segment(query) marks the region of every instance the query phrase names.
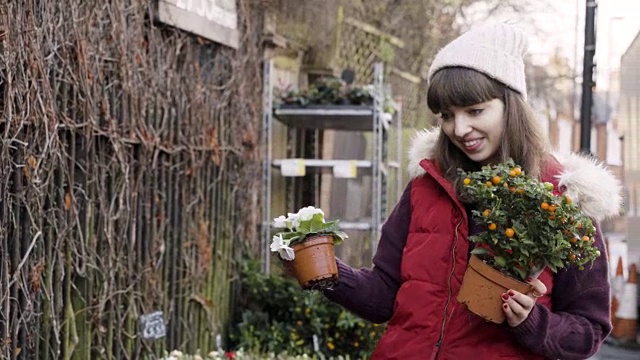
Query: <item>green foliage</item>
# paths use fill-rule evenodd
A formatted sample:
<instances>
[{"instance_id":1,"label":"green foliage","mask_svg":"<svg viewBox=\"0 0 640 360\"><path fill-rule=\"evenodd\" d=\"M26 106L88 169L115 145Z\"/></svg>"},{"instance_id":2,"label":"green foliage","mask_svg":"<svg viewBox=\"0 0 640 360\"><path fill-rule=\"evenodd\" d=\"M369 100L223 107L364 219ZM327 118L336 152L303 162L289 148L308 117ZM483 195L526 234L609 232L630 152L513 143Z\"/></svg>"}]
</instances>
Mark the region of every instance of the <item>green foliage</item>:
<instances>
[{"instance_id":1,"label":"green foliage","mask_svg":"<svg viewBox=\"0 0 640 360\"><path fill-rule=\"evenodd\" d=\"M308 89L300 91L294 89L288 88L284 90L277 90L276 99L277 105L283 104L304 106L309 105L372 105L373 101L372 86L365 87L354 85L347 85L343 80L333 77L321 77L310 85Z\"/></svg>"},{"instance_id":2,"label":"green foliage","mask_svg":"<svg viewBox=\"0 0 640 360\"><path fill-rule=\"evenodd\" d=\"M474 221L485 226L485 230L474 236L470 236L469 240L481 245L471 252L482 257L498 269L522 280L538 273L546 266L554 272L569 265L573 265L583 269L586 264L595 260L601 254L594 245L595 228L591 220L574 204L568 196L557 196L552 193L553 184L543 183L526 175L513 161L509 161L493 166L484 166L480 171L467 173L459 170L464 183L464 194L476 203L478 208L472 212Z\"/></svg>"},{"instance_id":3,"label":"green foliage","mask_svg":"<svg viewBox=\"0 0 640 360\"><path fill-rule=\"evenodd\" d=\"M242 299L238 309L242 316L232 335L235 348L241 348L253 353L267 353L295 355L314 354L324 357L348 356L353 359L368 358L373 350L385 327L381 325L371 323L361 319L325 299L321 293L301 290L297 282L281 275L268 275L260 273L254 261L247 261L243 264L242 279ZM314 335L316 335L319 354L314 351Z\"/></svg>"},{"instance_id":4,"label":"green foliage","mask_svg":"<svg viewBox=\"0 0 640 360\"><path fill-rule=\"evenodd\" d=\"M288 105L300 106L317 105L354 105L371 106L374 102L374 85L369 85L363 86L352 84L346 84L343 80L333 77L321 77L313 83L305 90L299 90L289 87L285 89L275 89L275 106ZM383 103L383 109L384 113L395 114L395 109L389 95L385 93ZM393 57L392 53L385 55Z\"/></svg>"},{"instance_id":5,"label":"green foliage","mask_svg":"<svg viewBox=\"0 0 640 360\"><path fill-rule=\"evenodd\" d=\"M311 220L305 221L301 221L296 229L290 229L287 231L279 232L283 240L288 241L288 244L292 245L301 242L305 239L315 235L324 234L329 234L333 236L335 245L339 244L347 237L345 233L339 230L338 221L324 222L323 216L318 214L313 216Z\"/></svg>"},{"instance_id":6,"label":"green foliage","mask_svg":"<svg viewBox=\"0 0 640 360\"><path fill-rule=\"evenodd\" d=\"M302 242L311 237L317 235L331 235L335 245L339 245L348 237L346 233L339 229L338 221L325 221L323 211L312 206L301 208L297 213L289 213L287 217L283 215L273 220L273 227L283 229L283 231L277 232L274 236L273 241L279 244L281 240L283 244L287 246ZM277 251L280 247L273 247L271 251Z\"/></svg>"}]
</instances>

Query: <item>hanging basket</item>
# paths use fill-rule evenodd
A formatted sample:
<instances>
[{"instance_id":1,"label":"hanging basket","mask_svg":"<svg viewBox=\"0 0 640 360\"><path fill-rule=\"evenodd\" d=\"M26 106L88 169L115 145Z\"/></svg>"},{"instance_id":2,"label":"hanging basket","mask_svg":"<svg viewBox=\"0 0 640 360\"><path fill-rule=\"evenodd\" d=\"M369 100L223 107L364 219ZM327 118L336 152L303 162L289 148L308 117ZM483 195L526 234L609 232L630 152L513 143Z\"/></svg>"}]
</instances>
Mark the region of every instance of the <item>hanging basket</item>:
<instances>
[{"instance_id":1,"label":"hanging basket","mask_svg":"<svg viewBox=\"0 0 640 360\"><path fill-rule=\"evenodd\" d=\"M503 302L501 296L510 289L526 294L532 289L531 285L524 283L506 275L486 264L479 258L472 254L459 292L457 298L458 301L466 306L470 311L486 320L496 323L502 323L506 318L502 308Z\"/></svg>"},{"instance_id":2,"label":"hanging basket","mask_svg":"<svg viewBox=\"0 0 640 360\"><path fill-rule=\"evenodd\" d=\"M330 287L334 284L338 277L337 265L334 250L334 244L333 237L329 235L318 235L307 239L303 243L298 243L292 246L295 252L295 258L289 263L290 269L297 279L303 289L325 289Z\"/></svg>"}]
</instances>

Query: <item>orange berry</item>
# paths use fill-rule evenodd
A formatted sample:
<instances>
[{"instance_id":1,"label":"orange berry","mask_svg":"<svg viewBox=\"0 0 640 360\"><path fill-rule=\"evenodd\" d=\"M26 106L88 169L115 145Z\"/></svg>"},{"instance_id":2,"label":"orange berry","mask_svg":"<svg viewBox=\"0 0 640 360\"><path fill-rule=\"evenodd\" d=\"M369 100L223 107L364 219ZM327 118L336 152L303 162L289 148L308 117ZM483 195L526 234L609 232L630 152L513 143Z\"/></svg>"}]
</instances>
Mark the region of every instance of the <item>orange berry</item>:
<instances>
[{"instance_id":1,"label":"orange berry","mask_svg":"<svg viewBox=\"0 0 640 360\"><path fill-rule=\"evenodd\" d=\"M516 191L516 188L514 187L510 187L509 190L512 194L513 193Z\"/></svg>"},{"instance_id":2,"label":"orange berry","mask_svg":"<svg viewBox=\"0 0 640 360\"><path fill-rule=\"evenodd\" d=\"M503 185L504 188L509 188L509 184L506 182L504 182Z\"/></svg>"},{"instance_id":3,"label":"orange berry","mask_svg":"<svg viewBox=\"0 0 640 360\"><path fill-rule=\"evenodd\" d=\"M579 222L576 224L576 228L581 229L582 228L582 224L583 223Z\"/></svg>"},{"instance_id":4,"label":"orange berry","mask_svg":"<svg viewBox=\"0 0 640 360\"><path fill-rule=\"evenodd\" d=\"M511 171L510 169L509 176L511 177L515 177L517 176L516 171L512 169Z\"/></svg>"},{"instance_id":5,"label":"orange berry","mask_svg":"<svg viewBox=\"0 0 640 360\"><path fill-rule=\"evenodd\" d=\"M524 189L522 188L518 188L516 191L516 193L520 195L524 194Z\"/></svg>"},{"instance_id":6,"label":"orange berry","mask_svg":"<svg viewBox=\"0 0 640 360\"><path fill-rule=\"evenodd\" d=\"M497 229L497 225L495 223L491 223L488 225L488 229L493 231Z\"/></svg>"},{"instance_id":7,"label":"orange berry","mask_svg":"<svg viewBox=\"0 0 640 360\"><path fill-rule=\"evenodd\" d=\"M582 237L582 241L585 241L586 242L590 240L590 237L589 237L585 235L585 236Z\"/></svg>"},{"instance_id":8,"label":"orange berry","mask_svg":"<svg viewBox=\"0 0 640 360\"><path fill-rule=\"evenodd\" d=\"M572 204L572 200L570 196L569 195L565 195L565 199L567 203L568 204Z\"/></svg>"},{"instance_id":9,"label":"orange berry","mask_svg":"<svg viewBox=\"0 0 640 360\"><path fill-rule=\"evenodd\" d=\"M501 182L501 178L498 176L494 176L492 179L492 183L495 185L499 185Z\"/></svg>"},{"instance_id":10,"label":"orange berry","mask_svg":"<svg viewBox=\"0 0 640 360\"><path fill-rule=\"evenodd\" d=\"M543 202L541 205L541 207L544 211L545 210L549 209L549 204L547 202Z\"/></svg>"},{"instance_id":11,"label":"orange berry","mask_svg":"<svg viewBox=\"0 0 640 360\"><path fill-rule=\"evenodd\" d=\"M464 185L469 185L471 183L471 179L469 178L465 178L463 181Z\"/></svg>"},{"instance_id":12,"label":"orange berry","mask_svg":"<svg viewBox=\"0 0 640 360\"><path fill-rule=\"evenodd\" d=\"M573 237L569 240L572 244L578 243L577 242L577 238Z\"/></svg>"},{"instance_id":13,"label":"orange berry","mask_svg":"<svg viewBox=\"0 0 640 360\"><path fill-rule=\"evenodd\" d=\"M488 181L487 180L486 185L487 187L491 187L492 186L492 182Z\"/></svg>"},{"instance_id":14,"label":"orange berry","mask_svg":"<svg viewBox=\"0 0 640 360\"><path fill-rule=\"evenodd\" d=\"M486 218L487 217L490 215L491 211L489 209L485 209L483 212L483 214Z\"/></svg>"},{"instance_id":15,"label":"orange berry","mask_svg":"<svg viewBox=\"0 0 640 360\"><path fill-rule=\"evenodd\" d=\"M554 220L556 217L556 215L555 214L551 214L549 217L550 220Z\"/></svg>"},{"instance_id":16,"label":"orange berry","mask_svg":"<svg viewBox=\"0 0 640 360\"><path fill-rule=\"evenodd\" d=\"M555 212L557 207L555 205L551 205L548 207L548 211L552 213Z\"/></svg>"},{"instance_id":17,"label":"orange berry","mask_svg":"<svg viewBox=\"0 0 640 360\"><path fill-rule=\"evenodd\" d=\"M570 260L573 261L575 260L577 256L575 254L571 254L569 257Z\"/></svg>"},{"instance_id":18,"label":"orange berry","mask_svg":"<svg viewBox=\"0 0 640 360\"><path fill-rule=\"evenodd\" d=\"M505 235L510 238L511 238L515 235L515 231L511 228L507 228L505 231Z\"/></svg>"},{"instance_id":19,"label":"orange berry","mask_svg":"<svg viewBox=\"0 0 640 360\"><path fill-rule=\"evenodd\" d=\"M516 175L517 176L521 175L522 171L520 167L516 167L511 170L514 171Z\"/></svg>"}]
</instances>

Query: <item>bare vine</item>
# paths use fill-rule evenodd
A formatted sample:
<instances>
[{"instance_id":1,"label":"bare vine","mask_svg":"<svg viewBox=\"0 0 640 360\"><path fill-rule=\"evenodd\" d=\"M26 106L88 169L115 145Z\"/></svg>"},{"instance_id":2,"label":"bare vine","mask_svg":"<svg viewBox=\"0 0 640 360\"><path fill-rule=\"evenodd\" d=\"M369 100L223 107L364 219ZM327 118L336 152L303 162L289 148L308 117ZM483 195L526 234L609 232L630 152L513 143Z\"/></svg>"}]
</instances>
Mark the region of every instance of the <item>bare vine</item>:
<instances>
[{"instance_id":1,"label":"bare vine","mask_svg":"<svg viewBox=\"0 0 640 360\"><path fill-rule=\"evenodd\" d=\"M240 243L256 242L258 199L253 195L259 180L258 130L261 95L261 15L265 1L238 1L241 46L236 51L154 21L154 2L139 0L76 0L63 2L8 2L0 8L0 80L3 94L2 101L0 160L0 358L66 359L74 355L107 358L137 358L142 354L176 346L213 348L215 334L222 332L229 309L215 301L225 299ZM165 342L153 343L139 339L137 319L140 315L161 309L170 325Z\"/></svg>"}]
</instances>

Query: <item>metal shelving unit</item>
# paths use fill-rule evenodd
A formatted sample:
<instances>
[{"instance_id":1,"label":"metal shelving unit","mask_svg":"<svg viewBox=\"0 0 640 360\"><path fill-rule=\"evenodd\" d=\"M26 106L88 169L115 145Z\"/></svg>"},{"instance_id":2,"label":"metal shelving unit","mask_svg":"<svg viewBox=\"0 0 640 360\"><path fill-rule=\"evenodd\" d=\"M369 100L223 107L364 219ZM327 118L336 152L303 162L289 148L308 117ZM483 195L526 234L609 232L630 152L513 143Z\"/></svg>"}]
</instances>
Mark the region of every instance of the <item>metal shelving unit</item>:
<instances>
[{"instance_id":1,"label":"metal shelving unit","mask_svg":"<svg viewBox=\"0 0 640 360\"><path fill-rule=\"evenodd\" d=\"M273 110L273 86L272 82L273 64L269 60L264 67L264 95L263 124L264 154L262 168L263 184L262 188L264 201L262 209L261 248L263 271L269 271L270 263L269 244L271 240L271 221L272 177L275 171L279 171L285 162L294 159L274 159L272 153L272 131L274 118L288 127L294 128L320 130L342 130L372 133L369 159L347 160L325 159L298 159L307 168L314 171L328 172L337 166L351 166L356 168L359 176L364 174L371 175L371 211L370 222L356 222L340 221L341 227L345 230L369 231L373 250L377 247L380 229L386 217L387 200L390 192L396 192L394 199L399 199L400 184L401 128L401 107L395 104L395 114L390 122L386 123L383 117L384 105L384 72L382 63L376 64L374 70L374 102L373 106L315 105L304 107L281 107ZM391 129L395 130L395 159L390 159L389 138ZM389 186L389 176L396 176L394 187Z\"/></svg>"}]
</instances>

